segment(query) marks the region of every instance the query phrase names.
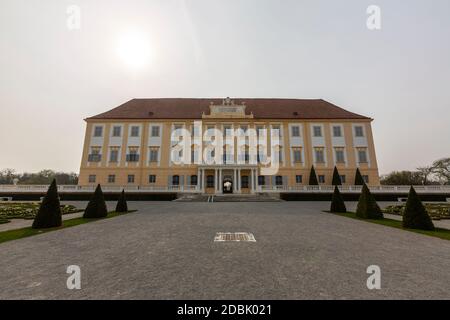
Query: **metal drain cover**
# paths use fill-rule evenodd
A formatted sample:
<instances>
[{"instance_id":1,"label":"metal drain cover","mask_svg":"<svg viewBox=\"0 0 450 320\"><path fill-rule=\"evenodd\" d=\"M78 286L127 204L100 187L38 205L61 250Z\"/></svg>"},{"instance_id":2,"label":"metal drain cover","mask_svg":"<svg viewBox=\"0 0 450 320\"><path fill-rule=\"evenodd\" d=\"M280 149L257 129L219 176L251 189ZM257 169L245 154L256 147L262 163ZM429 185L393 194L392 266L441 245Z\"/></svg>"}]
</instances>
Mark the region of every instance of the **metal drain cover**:
<instances>
[{"instance_id":1,"label":"metal drain cover","mask_svg":"<svg viewBox=\"0 0 450 320\"><path fill-rule=\"evenodd\" d=\"M256 242L254 235L251 233L244 232L226 233L218 232L220 233L216 233L216 235L214 239L214 242Z\"/></svg>"}]
</instances>

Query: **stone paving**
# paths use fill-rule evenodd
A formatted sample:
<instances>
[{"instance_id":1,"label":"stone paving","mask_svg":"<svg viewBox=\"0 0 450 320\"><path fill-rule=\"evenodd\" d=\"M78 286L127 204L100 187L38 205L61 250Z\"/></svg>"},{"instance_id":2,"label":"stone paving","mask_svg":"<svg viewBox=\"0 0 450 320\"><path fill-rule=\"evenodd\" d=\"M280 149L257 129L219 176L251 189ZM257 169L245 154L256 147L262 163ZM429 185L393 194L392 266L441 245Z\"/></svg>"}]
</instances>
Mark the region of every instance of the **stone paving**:
<instances>
[{"instance_id":1,"label":"stone paving","mask_svg":"<svg viewBox=\"0 0 450 320\"><path fill-rule=\"evenodd\" d=\"M211 203L150 202L130 202L129 207L140 211L115 218L103 220L40 235L0 244L0 299L379 299L450 299L450 242L436 238L325 213L330 203L324 202ZM256 242L213 242L217 232L250 232L255 236ZM65 268L70 265L78 265L81 269L81 290L68 290L66 284L68 275ZM381 290L369 290L366 285L369 265L378 265L381 269ZM354 209L357 203L348 203L349 210Z\"/></svg>"}]
</instances>

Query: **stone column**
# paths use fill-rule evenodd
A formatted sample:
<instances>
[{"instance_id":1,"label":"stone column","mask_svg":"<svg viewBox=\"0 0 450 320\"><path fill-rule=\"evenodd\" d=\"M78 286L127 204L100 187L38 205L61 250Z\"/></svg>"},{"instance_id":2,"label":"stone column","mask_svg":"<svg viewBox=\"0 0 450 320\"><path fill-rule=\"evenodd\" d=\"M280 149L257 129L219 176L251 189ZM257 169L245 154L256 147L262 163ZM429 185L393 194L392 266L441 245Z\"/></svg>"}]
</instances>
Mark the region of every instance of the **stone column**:
<instances>
[{"instance_id":1,"label":"stone column","mask_svg":"<svg viewBox=\"0 0 450 320\"><path fill-rule=\"evenodd\" d=\"M233 193L236 193L237 191L237 180L236 169L233 169Z\"/></svg>"},{"instance_id":2,"label":"stone column","mask_svg":"<svg viewBox=\"0 0 450 320\"><path fill-rule=\"evenodd\" d=\"M219 169L219 193L223 193L223 169Z\"/></svg>"},{"instance_id":3,"label":"stone column","mask_svg":"<svg viewBox=\"0 0 450 320\"><path fill-rule=\"evenodd\" d=\"M254 169L251 169L251 176L250 174L251 178L251 193L254 193L255 192L254 183Z\"/></svg>"},{"instance_id":4,"label":"stone column","mask_svg":"<svg viewBox=\"0 0 450 320\"><path fill-rule=\"evenodd\" d=\"M238 193L241 193L241 169L238 169L237 172L237 179Z\"/></svg>"},{"instance_id":5,"label":"stone column","mask_svg":"<svg viewBox=\"0 0 450 320\"><path fill-rule=\"evenodd\" d=\"M201 170L202 169L198 168L197 177L197 183L196 190L199 191L201 190Z\"/></svg>"},{"instance_id":6,"label":"stone column","mask_svg":"<svg viewBox=\"0 0 450 320\"><path fill-rule=\"evenodd\" d=\"M201 169L200 171L201 177L201 192L204 193L205 191L205 169Z\"/></svg>"},{"instance_id":7,"label":"stone column","mask_svg":"<svg viewBox=\"0 0 450 320\"><path fill-rule=\"evenodd\" d=\"M218 176L218 169L215 169L215 174L214 178L215 184L215 194L218 190L218 179L219 181Z\"/></svg>"}]
</instances>

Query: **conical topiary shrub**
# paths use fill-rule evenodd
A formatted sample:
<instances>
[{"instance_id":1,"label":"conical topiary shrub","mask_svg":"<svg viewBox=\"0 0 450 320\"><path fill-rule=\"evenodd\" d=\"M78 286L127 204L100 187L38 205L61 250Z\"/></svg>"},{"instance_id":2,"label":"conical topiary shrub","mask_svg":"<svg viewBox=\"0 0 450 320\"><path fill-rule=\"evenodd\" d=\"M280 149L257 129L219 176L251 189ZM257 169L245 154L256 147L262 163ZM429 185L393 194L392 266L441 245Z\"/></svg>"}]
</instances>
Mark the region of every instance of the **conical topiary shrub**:
<instances>
[{"instance_id":1,"label":"conical topiary shrub","mask_svg":"<svg viewBox=\"0 0 450 320\"><path fill-rule=\"evenodd\" d=\"M411 187L406 205L403 214L403 227L406 228L424 230L434 230L435 228L433 223L431 219L412 185Z\"/></svg>"},{"instance_id":2,"label":"conical topiary shrub","mask_svg":"<svg viewBox=\"0 0 450 320\"><path fill-rule=\"evenodd\" d=\"M309 185L314 186L319 185L317 177L314 166L312 166L310 172L309 181Z\"/></svg>"},{"instance_id":3,"label":"conical topiary shrub","mask_svg":"<svg viewBox=\"0 0 450 320\"><path fill-rule=\"evenodd\" d=\"M340 175L336 166L334 168L332 181L332 185L335 186L342 185L342 183Z\"/></svg>"},{"instance_id":4,"label":"conical topiary shrub","mask_svg":"<svg viewBox=\"0 0 450 320\"><path fill-rule=\"evenodd\" d=\"M383 214L374 197L370 192L370 191L366 184L364 184L362 190L357 207L356 216L361 218L368 219L383 219Z\"/></svg>"},{"instance_id":5,"label":"conical topiary shrub","mask_svg":"<svg viewBox=\"0 0 450 320\"><path fill-rule=\"evenodd\" d=\"M87 206L84 213L83 218L103 218L107 216L107 209L102 190L100 184L99 184L96 189Z\"/></svg>"},{"instance_id":6,"label":"conical topiary shrub","mask_svg":"<svg viewBox=\"0 0 450 320\"><path fill-rule=\"evenodd\" d=\"M347 211L343 198L337 186L335 186L334 193L333 193L331 205L330 212L339 213L346 213Z\"/></svg>"},{"instance_id":7,"label":"conical topiary shrub","mask_svg":"<svg viewBox=\"0 0 450 320\"><path fill-rule=\"evenodd\" d=\"M124 190L123 189L119 197L116 207L116 212L127 212L128 210L125 194Z\"/></svg>"},{"instance_id":8,"label":"conical topiary shrub","mask_svg":"<svg viewBox=\"0 0 450 320\"><path fill-rule=\"evenodd\" d=\"M58 227L62 225L62 216L59 198L57 190L56 180L54 179L51 184L41 204L38 212L33 222L32 227L36 229L43 228L49 228Z\"/></svg>"},{"instance_id":9,"label":"conical topiary shrub","mask_svg":"<svg viewBox=\"0 0 450 320\"><path fill-rule=\"evenodd\" d=\"M360 185L364 185L365 183L365 182L363 178L359 169L358 167L356 170L355 181L355 185L359 186Z\"/></svg>"}]
</instances>

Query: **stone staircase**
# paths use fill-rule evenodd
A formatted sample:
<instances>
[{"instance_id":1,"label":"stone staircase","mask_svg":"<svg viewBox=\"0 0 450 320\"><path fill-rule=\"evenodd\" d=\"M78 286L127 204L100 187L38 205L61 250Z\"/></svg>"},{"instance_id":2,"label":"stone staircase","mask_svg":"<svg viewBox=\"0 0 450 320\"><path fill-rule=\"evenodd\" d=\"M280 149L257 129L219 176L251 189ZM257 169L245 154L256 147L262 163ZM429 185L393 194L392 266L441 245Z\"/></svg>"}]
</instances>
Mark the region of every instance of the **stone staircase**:
<instances>
[{"instance_id":1,"label":"stone staircase","mask_svg":"<svg viewBox=\"0 0 450 320\"><path fill-rule=\"evenodd\" d=\"M225 195L182 195L177 199L173 201L179 202L282 202L278 195L274 194L229 194Z\"/></svg>"},{"instance_id":2,"label":"stone staircase","mask_svg":"<svg viewBox=\"0 0 450 320\"><path fill-rule=\"evenodd\" d=\"M184 195L179 195L177 199L172 201L179 202L208 202L208 198L211 197L207 195L191 194L182 194Z\"/></svg>"}]
</instances>

